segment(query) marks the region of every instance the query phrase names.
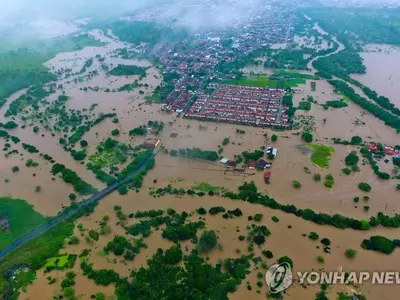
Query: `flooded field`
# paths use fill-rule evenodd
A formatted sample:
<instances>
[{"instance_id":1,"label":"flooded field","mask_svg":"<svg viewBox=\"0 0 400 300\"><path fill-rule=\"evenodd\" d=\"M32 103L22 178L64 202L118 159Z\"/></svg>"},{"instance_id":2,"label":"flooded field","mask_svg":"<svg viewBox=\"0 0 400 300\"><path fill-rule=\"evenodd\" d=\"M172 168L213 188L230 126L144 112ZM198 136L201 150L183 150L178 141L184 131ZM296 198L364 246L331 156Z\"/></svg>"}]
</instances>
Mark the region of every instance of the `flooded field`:
<instances>
[{"instance_id":1,"label":"flooded field","mask_svg":"<svg viewBox=\"0 0 400 300\"><path fill-rule=\"evenodd\" d=\"M393 239L399 236L399 230L379 227L366 231L342 230L329 226L322 226L282 212L239 200L234 201L216 196L165 196L156 198L149 195L150 189L166 187L170 183L173 187L189 189L200 183L207 183L233 191L245 182L255 181L259 191L274 198L277 202L332 215L337 214L362 220L381 212L392 215L400 210L395 180L380 180L374 175L370 165L360 161L360 170L347 176L343 172L346 155L360 147L333 144L332 137L347 140L356 135L368 142L377 142L393 146L400 143L398 134L348 99L343 100L349 105L344 108L323 108L327 101L342 99L325 80L314 80L316 88L312 90L310 80L294 89L294 107L311 96L313 100L309 111L296 110L297 129L288 131L275 131L271 129L188 120L161 110L161 104L147 104L146 99L162 81L162 73L148 61L135 59L125 60L114 56L117 49L130 46L95 30L91 34L108 44L102 47L89 47L79 51L60 54L45 64L54 72L63 72L63 77L55 84L64 86L46 99L51 104L64 92L69 98L65 105L69 109L96 115L116 112L118 121L107 119L91 128L84 136L88 157L96 152L100 142L112 136L112 130L119 129L119 135L113 138L127 145L135 146L143 143L150 136L131 136L128 131L152 121L161 121L166 125L161 133L152 137L161 139L161 148L169 150L197 147L206 150L224 149L218 154L232 159L244 151L250 152L272 146L278 149L278 155L272 162L270 185L264 182L263 172L247 169L242 173L229 172L220 162L193 160L162 153L157 155L155 168L146 175L140 192L130 191L125 197L114 193L102 200L91 215L78 219L74 234L80 239L79 245L67 245L60 252L79 254L85 249L91 249L87 260L97 269L111 269L126 277L146 264L158 248L167 249L174 244L161 237L162 226L144 240L148 246L137 255L133 263L104 254L103 249L115 235L125 235L125 229L120 226L114 210L117 204L126 214L147 210L172 208L179 212L192 212L201 206L208 209L214 206L222 206L230 210L240 208L245 214L241 217L226 220L220 216L205 215L206 228L218 231L220 248L207 254L211 263L216 264L226 258L248 253L248 243L239 241L240 232L247 232L248 217L260 213L264 215L263 223L273 232L263 247L255 247L255 256L262 256L262 250L270 250L277 255L267 263L272 265L278 257L286 255L293 259L296 271L308 271L315 269L364 271L363 270L391 270L400 268L400 251L394 251L389 260L385 255L360 249L360 242L373 235L382 235ZM38 154L25 152L20 143L10 147L20 152L2 159L0 167L0 189L4 195L25 199L40 213L53 216L70 204L69 195L74 192L73 186L63 182L59 175L54 176L50 173L52 165ZM75 160L59 141L66 136L64 132L51 130L35 118L35 113L27 109L29 118L2 117L3 123L14 118L20 127L10 130L10 134L20 137L22 143L34 145L43 153L51 155L55 162L63 164L72 169L84 180L99 190L105 187L86 166L87 159L82 162ZM60 283L65 277L65 271L53 271L49 274L59 282L50 286L47 273L40 269L34 282L19 299L49 299L61 293ZM78 299L90 299L94 292L101 292L110 297L114 294L114 286L100 287L83 275L78 261L72 270L77 274L75 289ZM267 285L257 288L257 272L265 272L262 268L251 272L230 299L266 299ZM394 299L398 289L394 286L373 286L367 283L361 289L368 299ZM312 145L330 146L334 149L327 168L312 163ZM110 76L106 70L119 64L146 67L145 75ZM304 288L298 285L287 290L285 299L313 299L319 287ZM98 228L106 215L112 231L97 241L85 239L89 230ZM311 231L332 240L332 253L325 254L320 243L306 238ZM314 133L314 144L306 146L299 136L305 127ZM312 178L316 174L335 177L333 188L325 187L323 180L318 182ZM391 162L380 161L380 169L393 175L397 172ZM271 74L273 70L257 66L245 68L245 72ZM14 94L0 111L1 117L8 109L11 102L23 94L26 90ZM334 298L339 291L348 291L354 287L334 286L328 295ZM116 91L121 87L136 81L142 85L130 91ZM357 258L349 261L343 253L349 248L357 250ZM358 187L359 182L367 182L373 189L368 193L362 192ZM90 58L94 62L81 75L65 75L79 72ZM182 248L187 255L195 247L189 242L182 242ZM36 168L29 168L24 165L29 158L40 163ZM362 198L368 195L368 199L355 204L354 197ZM301 183L301 189L293 188L293 180ZM317 256L324 256L325 264L317 263ZM278 136L277 142L270 142L273 134ZM224 138L229 138L229 144L222 146ZM369 55L390 55L383 53L365 53ZM279 222L271 221L272 216L279 217ZM374 68L366 61L368 72ZM54 126L56 122L51 119L47 125ZM199 216L194 214L189 217L195 221ZM127 219L127 225L138 220ZM0 147L6 147L5 142L1 139ZM33 132L33 126L38 126L38 132ZM13 166L18 166L20 171L13 171ZM362 81L377 90L370 82ZM254 288L248 291L247 282Z\"/></svg>"},{"instance_id":2,"label":"flooded field","mask_svg":"<svg viewBox=\"0 0 400 300\"><path fill-rule=\"evenodd\" d=\"M119 205L126 214L139 210L162 209L172 208L178 211L192 212L201 206L208 209L213 206L221 206L232 210L238 208L245 212L242 217L226 220L221 215L213 216L206 215L207 228L218 231L219 237L219 244L223 247L213 250L207 254L211 263L217 263L222 259L248 253L247 248L248 243L239 241L238 236L246 233L247 217L259 213L264 215L262 223L270 229L271 234L267 239L267 243L263 246L255 248L255 256L261 256L261 250L270 250L278 257L284 255L291 257L294 263L294 271L310 271L314 269L323 269L333 271L343 268L343 270L389 270L398 268L399 251L391 255L393 260L388 260L384 255L360 250L355 260L348 260L344 255L345 250L350 248L359 249L359 245L363 239L368 237L372 234L383 234L389 237L396 237L398 232L379 229L366 233L349 230L340 230L325 226L319 226L292 216L257 205L220 198L216 196L203 198L187 196L180 198L169 196L154 198L147 194L147 190L143 189L142 193L122 197L114 194L100 204L92 215L79 221L84 229L83 235L89 230L98 228L100 220L107 214L110 218L109 223L113 229L109 235L101 236L98 242L88 243L82 239L81 245L67 247L61 252L66 253L79 253L85 248L92 249L88 259L98 268L112 268L123 276L128 275L131 270L137 270L158 248L167 249L174 244L162 238L159 231L155 231L148 237L143 240L150 246L138 254L133 263L121 263L117 260L113 262L113 256L105 257L100 254L101 250L114 235L123 234L121 228L114 224L118 221L113 211L113 205ZM237 292L231 295L229 299L242 299L247 296L256 299L265 299L267 287L256 288L257 269L247 277ZM46 295L53 296L60 292L56 285L50 287L44 277L49 276L63 278L63 272L53 271L46 275L38 273L38 278L27 290L30 299L39 299L34 296L39 292ZM112 286L98 288L92 285L82 274L78 266L73 269L77 274L76 295L82 295L82 299L89 299L93 291L103 292L107 295L113 295ZM362 290L368 299L392 299L396 291L396 286L377 286L365 285ZM298 285L286 291L285 299L313 299L319 287L310 287L306 289ZM312 241L302 235L313 231L317 232L319 236L329 238L332 242L332 254L324 254L317 241ZM349 286L335 286L329 294L334 298L337 291L348 291L356 288ZM189 243L183 242L181 248L187 247L184 253L189 253L193 246ZM325 264L319 264L316 259L321 254L325 259ZM254 291L248 291L245 284L248 280ZM270 219L275 215L280 220L277 224ZM75 234L80 237L82 232L77 229ZM255 290L260 290L260 294L256 294ZM273 258L267 264L273 263ZM194 214L193 219L199 218ZM261 267L258 271L264 272Z\"/></svg>"},{"instance_id":3,"label":"flooded field","mask_svg":"<svg viewBox=\"0 0 400 300\"><path fill-rule=\"evenodd\" d=\"M379 45L367 45L364 52L360 53L361 56L367 69L366 74L361 75L357 74L353 74L352 77L373 89L379 94L389 98L392 103L399 107L400 107L400 98L399 100L400 87L398 83L400 82L400 72L396 64L392 62L400 60L400 48L391 46Z\"/></svg>"}]
</instances>

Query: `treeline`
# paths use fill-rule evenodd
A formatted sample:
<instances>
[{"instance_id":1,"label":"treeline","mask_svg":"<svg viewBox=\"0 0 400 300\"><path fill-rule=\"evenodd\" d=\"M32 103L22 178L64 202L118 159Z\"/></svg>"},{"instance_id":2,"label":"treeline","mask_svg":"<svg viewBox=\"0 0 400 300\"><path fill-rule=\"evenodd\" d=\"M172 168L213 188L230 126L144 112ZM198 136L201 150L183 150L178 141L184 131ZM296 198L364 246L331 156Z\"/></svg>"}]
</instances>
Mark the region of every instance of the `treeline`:
<instances>
[{"instance_id":1,"label":"treeline","mask_svg":"<svg viewBox=\"0 0 400 300\"><path fill-rule=\"evenodd\" d=\"M385 122L385 124L395 129L399 134L400 130L400 117L394 115L389 112L381 107L371 102L357 94L348 84L341 80L329 80L329 83L335 87L335 89L342 93L353 101L372 114L381 120Z\"/></svg>"},{"instance_id":2,"label":"treeline","mask_svg":"<svg viewBox=\"0 0 400 300\"><path fill-rule=\"evenodd\" d=\"M183 149L184 148L177 150L170 150L170 156L180 156L192 159L200 159L204 160L215 161L219 159L219 155L216 151L208 150L202 150L199 148L194 148L190 149L190 148Z\"/></svg>"},{"instance_id":3,"label":"treeline","mask_svg":"<svg viewBox=\"0 0 400 300\"><path fill-rule=\"evenodd\" d=\"M365 94L372 100L382 107L389 111L398 116L400 116L400 109L398 108L392 103L390 101L387 97L381 96L375 91L364 85L358 81L351 78L350 82L355 85L362 89Z\"/></svg>"},{"instance_id":4,"label":"treeline","mask_svg":"<svg viewBox=\"0 0 400 300\"><path fill-rule=\"evenodd\" d=\"M115 113L109 113L105 114L101 113L94 121L86 125L79 126L75 131L68 139L68 140L70 144L74 144L78 142L83 136L86 132L90 131L91 128L105 120L107 118L113 118L117 116L117 114Z\"/></svg>"},{"instance_id":5,"label":"treeline","mask_svg":"<svg viewBox=\"0 0 400 300\"><path fill-rule=\"evenodd\" d=\"M245 278L250 271L250 260L245 256L234 259L230 258L223 261L222 265L213 266L206 260L200 256L196 250L187 255L183 255L180 244L177 244L166 250L159 248L155 254L148 260L146 266L132 272L130 281L126 278L120 278L119 274L110 269L94 270L92 266L84 262L81 265L84 275L93 280L96 284L106 286L114 283L116 287L116 296L120 299L135 299L139 300L156 299L187 299L191 298L196 299L228 299L228 294L234 292Z\"/></svg>"},{"instance_id":6,"label":"treeline","mask_svg":"<svg viewBox=\"0 0 400 300\"><path fill-rule=\"evenodd\" d=\"M386 254L390 254L394 251L396 247L400 247L400 239L397 239L391 240L385 237L381 236L373 236L369 239L364 239L361 245L362 249L377 251Z\"/></svg>"},{"instance_id":7,"label":"treeline","mask_svg":"<svg viewBox=\"0 0 400 300\"><path fill-rule=\"evenodd\" d=\"M12 102L10 104L4 116L7 117L14 116L18 115L24 108L25 110L27 106L32 106L35 111L39 110L39 102L51 94L47 91L41 86L33 86L28 89L26 93L22 95Z\"/></svg>"},{"instance_id":8,"label":"treeline","mask_svg":"<svg viewBox=\"0 0 400 300\"><path fill-rule=\"evenodd\" d=\"M359 220L337 214L333 215L322 213L317 213L310 209L300 209L293 205L283 205L279 203L273 198L258 192L258 189L254 182L249 183L245 182L242 186L239 186L237 193L230 191L225 192L222 196L233 200L242 200L254 204L259 204L270 208L280 210L286 213L292 214L305 220L313 222L320 225L330 225L342 229L349 228L357 230L368 230L374 227L380 226L392 228L400 228L400 214L396 214L391 217L379 212L376 217L372 216L369 220ZM173 194L175 189L170 188L168 189L161 189L161 193L169 193ZM192 195L195 193L189 193L189 190L179 190L181 195L186 193Z\"/></svg>"},{"instance_id":9,"label":"treeline","mask_svg":"<svg viewBox=\"0 0 400 300\"><path fill-rule=\"evenodd\" d=\"M332 55L320 58L313 62L313 66L321 72L324 72L323 75L327 74L331 74L337 77L344 79L348 79L351 74L365 74L366 68L363 64L361 56L356 52L349 50L344 50Z\"/></svg>"},{"instance_id":10,"label":"treeline","mask_svg":"<svg viewBox=\"0 0 400 300\"><path fill-rule=\"evenodd\" d=\"M147 68L134 65L123 65L119 64L119 65L108 72L109 75L118 76L123 76L138 75L145 76Z\"/></svg>"},{"instance_id":11,"label":"treeline","mask_svg":"<svg viewBox=\"0 0 400 300\"><path fill-rule=\"evenodd\" d=\"M67 168L62 164L57 163L55 164L54 164L51 171L53 175L56 175L61 172L61 177L66 183L70 183L79 194L84 195L92 194L96 192L96 189L81 178L77 175L77 173Z\"/></svg>"}]
</instances>

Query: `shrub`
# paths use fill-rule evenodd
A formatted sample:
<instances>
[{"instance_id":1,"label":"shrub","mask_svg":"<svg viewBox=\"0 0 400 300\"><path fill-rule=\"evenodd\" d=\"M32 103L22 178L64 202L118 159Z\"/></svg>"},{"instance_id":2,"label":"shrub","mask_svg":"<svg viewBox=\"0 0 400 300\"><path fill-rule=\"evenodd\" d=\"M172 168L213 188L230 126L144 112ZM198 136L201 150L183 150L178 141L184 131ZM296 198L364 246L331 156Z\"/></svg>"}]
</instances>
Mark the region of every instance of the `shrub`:
<instances>
[{"instance_id":1,"label":"shrub","mask_svg":"<svg viewBox=\"0 0 400 300\"><path fill-rule=\"evenodd\" d=\"M19 126L18 125L18 124L13 121L9 121L3 125L3 128L8 129L13 129Z\"/></svg>"},{"instance_id":2,"label":"shrub","mask_svg":"<svg viewBox=\"0 0 400 300\"><path fill-rule=\"evenodd\" d=\"M98 241L99 239L99 233L93 230L90 230L89 233L89 235L93 240Z\"/></svg>"},{"instance_id":3,"label":"shrub","mask_svg":"<svg viewBox=\"0 0 400 300\"><path fill-rule=\"evenodd\" d=\"M262 253L265 257L269 259L273 258L273 253L271 251L267 250L263 250Z\"/></svg>"},{"instance_id":4,"label":"shrub","mask_svg":"<svg viewBox=\"0 0 400 300\"><path fill-rule=\"evenodd\" d=\"M81 140L80 142L80 146L83 148L88 146L88 142L85 140Z\"/></svg>"},{"instance_id":5,"label":"shrub","mask_svg":"<svg viewBox=\"0 0 400 300\"><path fill-rule=\"evenodd\" d=\"M261 222L263 218L263 214L257 214L254 216L254 220L258 222Z\"/></svg>"},{"instance_id":6,"label":"shrub","mask_svg":"<svg viewBox=\"0 0 400 300\"><path fill-rule=\"evenodd\" d=\"M18 166L14 166L10 169L13 170L11 171L15 173L19 171L19 167Z\"/></svg>"},{"instance_id":7,"label":"shrub","mask_svg":"<svg viewBox=\"0 0 400 300\"><path fill-rule=\"evenodd\" d=\"M386 254L390 254L394 251L395 247L393 241L385 237L381 236L373 236L369 239L370 240L366 239L362 242L361 247L364 249L376 251L381 252Z\"/></svg>"},{"instance_id":8,"label":"shrub","mask_svg":"<svg viewBox=\"0 0 400 300\"><path fill-rule=\"evenodd\" d=\"M319 239L319 235L317 233L313 232L312 232L308 235L309 239L314 240L318 240Z\"/></svg>"},{"instance_id":9,"label":"shrub","mask_svg":"<svg viewBox=\"0 0 400 300\"><path fill-rule=\"evenodd\" d=\"M322 264L323 264L325 260L324 257L320 256L317 257L317 262L321 263Z\"/></svg>"},{"instance_id":10,"label":"shrub","mask_svg":"<svg viewBox=\"0 0 400 300\"><path fill-rule=\"evenodd\" d=\"M278 260L278 261L280 264L285 262L289 264L291 267L292 269L293 267L293 263L292 259L287 256L282 256L284 257L280 257Z\"/></svg>"},{"instance_id":11,"label":"shrub","mask_svg":"<svg viewBox=\"0 0 400 300\"><path fill-rule=\"evenodd\" d=\"M229 144L230 140L229 138L224 138L222 142L222 145L225 146Z\"/></svg>"},{"instance_id":12,"label":"shrub","mask_svg":"<svg viewBox=\"0 0 400 300\"><path fill-rule=\"evenodd\" d=\"M345 252L345 256L350 259L354 259L356 257L357 251L352 249L347 249Z\"/></svg>"},{"instance_id":13,"label":"shrub","mask_svg":"<svg viewBox=\"0 0 400 300\"><path fill-rule=\"evenodd\" d=\"M274 142L276 142L278 140L278 136L274 134L271 136L271 141Z\"/></svg>"},{"instance_id":14,"label":"shrub","mask_svg":"<svg viewBox=\"0 0 400 300\"><path fill-rule=\"evenodd\" d=\"M115 129L111 131L111 135L114 136L118 136L120 133L121 132L117 129Z\"/></svg>"},{"instance_id":15,"label":"shrub","mask_svg":"<svg viewBox=\"0 0 400 300\"><path fill-rule=\"evenodd\" d=\"M307 132L303 132L302 136L301 134L301 139L306 142L309 143L311 143L313 140L313 135L311 133Z\"/></svg>"},{"instance_id":16,"label":"shrub","mask_svg":"<svg viewBox=\"0 0 400 300\"><path fill-rule=\"evenodd\" d=\"M356 151L352 151L345 159L345 162L347 166L350 166L357 165L359 161L359 158Z\"/></svg>"},{"instance_id":17,"label":"shrub","mask_svg":"<svg viewBox=\"0 0 400 300\"><path fill-rule=\"evenodd\" d=\"M346 168L342 169L342 172L346 175L350 175L351 174L351 170L349 168Z\"/></svg>"},{"instance_id":18,"label":"shrub","mask_svg":"<svg viewBox=\"0 0 400 300\"><path fill-rule=\"evenodd\" d=\"M372 188L371 187L368 183L363 182L358 184L359 189L365 192L370 192Z\"/></svg>"},{"instance_id":19,"label":"shrub","mask_svg":"<svg viewBox=\"0 0 400 300\"><path fill-rule=\"evenodd\" d=\"M273 216L272 219L272 221L277 223L278 221L279 223L279 218L275 216Z\"/></svg>"},{"instance_id":20,"label":"shrub","mask_svg":"<svg viewBox=\"0 0 400 300\"><path fill-rule=\"evenodd\" d=\"M216 234L214 230L209 231L205 230L200 237L199 242L199 246L198 246L200 253L208 252L209 251L214 248L217 245L218 239Z\"/></svg>"},{"instance_id":21,"label":"shrub","mask_svg":"<svg viewBox=\"0 0 400 300\"><path fill-rule=\"evenodd\" d=\"M327 238L323 238L322 240L321 238L321 243L326 246L330 246L331 245L331 241Z\"/></svg>"},{"instance_id":22,"label":"shrub","mask_svg":"<svg viewBox=\"0 0 400 300\"><path fill-rule=\"evenodd\" d=\"M36 186L35 188L35 192L40 192L41 191L41 187L40 186Z\"/></svg>"},{"instance_id":23,"label":"shrub","mask_svg":"<svg viewBox=\"0 0 400 300\"><path fill-rule=\"evenodd\" d=\"M87 154L86 155L86 151L82 150L84 151L77 151L73 154L73 158L78 161L81 161L85 159Z\"/></svg>"},{"instance_id":24,"label":"shrub","mask_svg":"<svg viewBox=\"0 0 400 300\"><path fill-rule=\"evenodd\" d=\"M295 180L293 180L292 185L294 188L299 189L302 187L301 183L299 181Z\"/></svg>"},{"instance_id":25,"label":"shrub","mask_svg":"<svg viewBox=\"0 0 400 300\"><path fill-rule=\"evenodd\" d=\"M314 180L317 181L321 181L321 175L319 174L314 174L313 177Z\"/></svg>"}]
</instances>

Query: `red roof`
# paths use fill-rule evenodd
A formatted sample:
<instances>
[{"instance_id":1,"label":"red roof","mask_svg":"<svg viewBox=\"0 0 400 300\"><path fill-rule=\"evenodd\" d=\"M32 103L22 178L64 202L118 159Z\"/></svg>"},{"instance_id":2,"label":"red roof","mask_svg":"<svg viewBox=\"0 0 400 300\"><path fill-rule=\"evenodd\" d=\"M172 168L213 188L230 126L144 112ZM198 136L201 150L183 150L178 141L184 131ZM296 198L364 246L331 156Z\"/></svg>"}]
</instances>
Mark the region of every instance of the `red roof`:
<instances>
[{"instance_id":1,"label":"red roof","mask_svg":"<svg viewBox=\"0 0 400 300\"><path fill-rule=\"evenodd\" d=\"M265 178L269 179L271 174L271 172L268 172L268 171L264 173L264 178Z\"/></svg>"},{"instance_id":2,"label":"red roof","mask_svg":"<svg viewBox=\"0 0 400 300\"><path fill-rule=\"evenodd\" d=\"M252 160L251 159L248 163L248 166L251 167L255 167L257 163L256 161Z\"/></svg>"},{"instance_id":3,"label":"red roof","mask_svg":"<svg viewBox=\"0 0 400 300\"><path fill-rule=\"evenodd\" d=\"M387 149L386 147L384 151L385 153L385 154L393 156L394 154L395 156L395 152L393 148L387 147Z\"/></svg>"},{"instance_id":4,"label":"red roof","mask_svg":"<svg viewBox=\"0 0 400 300\"><path fill-rule=\"evenodd\" d=\"M370 144L369 146L368 144L368 149L373 152L377 151L377 145L375 144Z\"/></svg>"}]
</instances>

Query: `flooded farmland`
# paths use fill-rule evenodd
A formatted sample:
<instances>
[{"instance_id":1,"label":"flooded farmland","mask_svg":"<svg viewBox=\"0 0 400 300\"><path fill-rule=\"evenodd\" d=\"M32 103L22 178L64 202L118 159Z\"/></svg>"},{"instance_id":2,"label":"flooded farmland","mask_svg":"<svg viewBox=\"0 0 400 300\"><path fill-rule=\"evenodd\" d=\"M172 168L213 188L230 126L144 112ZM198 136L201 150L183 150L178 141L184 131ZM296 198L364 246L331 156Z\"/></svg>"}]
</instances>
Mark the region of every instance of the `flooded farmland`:
<instances>
[{"instance_id":1,"label":"flooded farmland","mask_svg":"<svg viewBox=\"0 0 400 300\"><path fill-rule=\"evenodd\" d=\"M262 277L267 267L275 263L279 257L288 256L294 261L294 271L327 270L361 271L368 270L382 271L400 268L400 251L394 251L389 259L383 254L362 249L359 244L375 235L381 235L391 239L398 239L399 229L377 226L368 230L340 229L330 225L319 225L298 216L247 201L233 200L207 191L200 195L159 195L154 192L169 186L187 191L201 185L210 185L217 190L237 192L239 187L253 181L261 194L267 195L283 205L293 205L302 210L308 209L331 216L336 214L359 220L366 220L380 212L390 215L396 214L400 210L399 193L396 189L397 180L382 180L375 175L370 165L360 154L360 145L334 144L333 137L348 141L358 135L366 144L375 143L391 146L400 144L399 134L346 97L336 92L325 79L307 80L293 88L293 106L298 107L307 100L310 104L310 110L297 109L294 114L295 128L286 131L231 124L189 120L174 112L168 112L162 104L151 103L147 100L162 83L164 73L148 60L139 58L123 59L118 54L119 49L132 47L114 37L110 31L107 35L94 29L90 34L106 44L99 47L87 47L80 51L61 53L46 63L47 67L61 78L54 84L54 92L47 97L44 105L37 109L25 108L22 115L3 117L1 122L15 120L19 126L10 130L10 135L16 136L22 141L8 146L6 141L0 140L0 147L19 151L2 158L0 169L0 189L4 195L24 199L43 215L54 216L72 203L71 194L76 193L73 186L64 182L60 174L52 174L54 162L64 165L77 173L81 179L100 191L107 186L88 165L93 156L105 151L104 141L111 137L128 148L138 146L150 138L160 140L154 168L146 171L141 188L133 188L125 195L115 192L102 199L93 212L76 220L73 235L78 241L65 243L59 253L77 255L77 263L67 270L50 270L43 268L36 272L36 279L21 292L20 299L51 299L65 292L65 287L60 286L70 271L74 272L74 295L80 299L94 299L96 293L103 293L109 299L115 299L115 283L99 285L84 274L80 263L84 263L98 270L113 270L123 277L130 278L133 271L143 269L159 248L166 250L175 244L165 236L166 223L153 227L150 235L143 238L144 246L136 251L133 260L106 251L114 237L126 236L131 243L136 243L140 235L129 234L129 228L142 220L133 213L153 210L188 212L187 219L193 222L202 221L206 229L217 231L219 246L200 256L213 265L220 264L227 258L252 255L251 271L229 299L265 299L269 289ZM171 151L195 147L218 152L219 156L234 159L246 152L261 151L264 158L266 148L271 146L278 150L277 156L271 160L270 179L266 184L263 171L250 169L244 161L238 163L239 171L228 168L217 160L213 161L186 158L181 155L171 155ZM61 121L46 115L48 107L55 110L57 105L65 106L62 113L72 119L83 116L78 125L91 124L82 138L88 145L71 149L60 141L68 137L67 130L53 130ZM340 292L361 292L369 299L394 299L397 292L397 286L377 286L368 283L362 286L332 286L327 295L333 299ZM265 244L258 246L244 238L255 225L256 214L262 214L262 221L256 221L270 229ZM305 287L295 284L284 293L284 299L313 299L320 286ZM119 65L145 68L144 74L117 76L109 74L109 70ZM333 148L325 168L317 164L311 159L320 145ZM227 211L240 210L244 214L236 217L210 214L201 215L195 210L204 207L206 211L214 207L222 207ZM368 54L393 55L393 48L390 53L364 53L368 72L356 78L376 90L368 76L377 76L373 65L368 65ZM131 134L133 128L149 127L149 121L163 122L163 129L157 134ZM346 176L343 171L346 166L346 157L354 151L361 157L357 169ZM378 162L379 168L394 177L400 174L388 155ZM179 241L185 256L198 248L196 238ZM274 70L259 65L243 68L244 73L272 74ZM10 109L10 103L28 91L23 90L14 94L0 110L2 116ZM327 238L333 243L326 252L322 243L307 236L316 232L320 238ZM331 100L345 101L346 107L336 108L325 106ZM306 144L301 136L305 130L313 133L313 143ZM344 253L349 249L357 249L357 259L347 258ZM82 149L87 156L82 160L75 159L75 151ZM369 184L371 191L363 191L358 187L360 182ZM38 151L26 151L24 144L35 145ZM316 71L312 66L315 57L309 64L310 72L300 72L309 75ZM334 178L331 187L323 183L328 176ZM264 259L266 249L274 253L273 258ZM315 49L328 49L330 44L324 42ZM309 44L315 41L297 39L298 44ZM125 168L130 164L125 159L117 168ZM122 88L134 83L137 87L128 91ZM108 114L113 116L96 123L99 117ZM69 97L63 105L57 102L63 96ZM34 167L27 166L28 160L39 163ZM43 153L51 156L52 160L44 160ZM108 232L92 235L104 229L105 224ZM77 200L82 200L90 196L81 194ZM314 29L326 34L317 24ZM340 42L338 52L345 47ZM144 225L151 218L144 217ZM301 183L296 189L294 182ZM315 180L317 174L323 179Z\"/></svg>"}]
</instances>

